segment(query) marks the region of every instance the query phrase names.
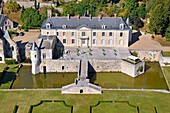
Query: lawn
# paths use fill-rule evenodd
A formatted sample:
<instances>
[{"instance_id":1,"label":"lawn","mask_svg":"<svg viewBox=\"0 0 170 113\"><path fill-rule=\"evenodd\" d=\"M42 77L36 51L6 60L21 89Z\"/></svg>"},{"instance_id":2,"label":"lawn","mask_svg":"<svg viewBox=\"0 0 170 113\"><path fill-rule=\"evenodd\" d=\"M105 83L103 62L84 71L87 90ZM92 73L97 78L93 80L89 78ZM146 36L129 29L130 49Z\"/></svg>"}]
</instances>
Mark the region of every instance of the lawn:
<instances>
[{"instance_id":1,"label":"lawn","mask_svg":"<svg viewBox=\"0 0 170 113\"><path fill-rule=\"evenodd\" d=\"M5 74L4 76L3 73L0 74L0 89L9 89L13 80L16 75L15 72L16 72L18 68L15 67L18 65L12 65L0 64L0 72L3 72L3 71L5 67L9 67L9 68Z\"/></svg>"},{"instance_id":2,"label":"lawn","mask_svg":"<svg viewBox=\"0 0 170 113\"><path fill-rule=\"evenodd\" d=\"M165 57L170 57L170 52L165 52L165 51L161 54Z\"/></svg>"},{"instance_id":3,"label":"lawn","mask_svg":"<svg viewBox=\"0 0 170 113\"><path fill-rule=\"evenodd\" d=\"M163 67L163 70L165 74L165 76L169 85L168 84L170 90L170 67L165 67L167 66Z\"/></svg>"},{"instance_id":4,"label":"lawn","mask_svg":"<svg viewBox=\"0 0 170 113\"><path fill-rule=\"evenodd\" d=\"M103 94L99 95L68 95L64 94L62 95L60 91L50 90L26 90L22 91L0 91L0 113L9 113L13 112L15 105L18 105L18 113L28 113L30 106L36 104L42 100L64 100L68 105L72 105L73 107L73 113L90 113L90 107L90 106L94 106L100 101L129 101L129 103L135 106L139 106L139 109L140 113L156 113L154 108L155 106L158 112L159 113L169 113L170 109L170 94L164 93L145 91L103 91ZM114 103L102 103L97 106L92 108L92 112L91 113L112 113L116 110L116 113L122 113L121 109L122 110L127 111L126 113L137 113L135 108L131 107L128 105L124 103L116 103L112 102ZM63 104L53 103L49 103L47 104L43 104L34 108L33 112L40 113L48 113L49 109L51 112L49 113L56 113L56 111L53 112L54 109L61 109L59 108L55 108L56 105L56 107L63 106L60 108L66 108L61 110L65 110L65 113L71 113L66 107L61 105ZM46 107L42 109L39 109L43 107Z\"/></svg>"}]
</instances>

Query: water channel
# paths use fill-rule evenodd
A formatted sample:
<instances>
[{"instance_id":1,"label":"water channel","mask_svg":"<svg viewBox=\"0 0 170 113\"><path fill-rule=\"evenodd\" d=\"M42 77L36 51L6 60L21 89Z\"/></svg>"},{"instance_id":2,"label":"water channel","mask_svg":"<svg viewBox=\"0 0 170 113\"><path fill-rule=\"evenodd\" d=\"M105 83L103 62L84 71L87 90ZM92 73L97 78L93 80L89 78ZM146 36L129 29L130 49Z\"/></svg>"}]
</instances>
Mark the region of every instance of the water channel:
<instances>
[{"instance_id":1,"label":"water channel","mask_svg":"<svg viewBox=\"0 0 170 113\"><path fill-rule=\"evenodd\" d=\"M103 73L92 73L90 74L91 80L91 82L100 86L103 88L128 88L143 89L141 88L148 89L168 89L165 79L160 68L159 63L147 62L146 65L146 72L143 74L135 78L133 78L125 74L117 72ZM28 88L26 89L39 88L60 88L65 85L67 85L74 82L75 78L77 77L77 73L52 73L33 75L31 73L31 67L29 66L24 66L20 69L19 73L19 77L18 75L12 87L14 89Z\"/></svg>"}]
</instances>

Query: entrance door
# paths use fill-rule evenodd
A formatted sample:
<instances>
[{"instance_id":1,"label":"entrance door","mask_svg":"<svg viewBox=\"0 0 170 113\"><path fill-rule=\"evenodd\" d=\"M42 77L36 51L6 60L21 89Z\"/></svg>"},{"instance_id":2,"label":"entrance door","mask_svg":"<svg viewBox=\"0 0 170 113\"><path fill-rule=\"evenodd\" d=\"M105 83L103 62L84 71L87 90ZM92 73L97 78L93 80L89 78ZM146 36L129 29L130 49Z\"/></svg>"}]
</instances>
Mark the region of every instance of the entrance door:
<instances>
[{"instance_id":1,"label":"entrance door","mask_svg":"<svg viewBox=\"0 0 170 113\"><path fill-rule=\"evenodd\" d=\"M45 75L46 73L46 66L43 66L43 71Z\"/></svg>"},{"instance_id":2,"label":"entrance door","mask_svg":"<svg viewBox=\"0 0 170 113\"><path fill-rule=\"evenodd\" d=\"M88 46L87 41L87 39L81 39L81 46L83 47L87 47Z\"/></svg>"}]
</instances>

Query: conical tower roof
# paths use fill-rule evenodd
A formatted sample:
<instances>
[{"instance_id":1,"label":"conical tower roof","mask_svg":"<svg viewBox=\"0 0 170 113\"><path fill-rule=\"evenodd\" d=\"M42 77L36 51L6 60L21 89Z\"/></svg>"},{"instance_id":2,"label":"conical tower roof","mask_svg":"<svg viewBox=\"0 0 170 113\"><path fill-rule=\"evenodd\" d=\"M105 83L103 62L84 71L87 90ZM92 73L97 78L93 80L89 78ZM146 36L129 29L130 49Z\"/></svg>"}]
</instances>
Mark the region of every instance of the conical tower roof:
<instances>
[{"instance_id":1,"label":"conical tower roof","mask_svg":"<svg viewBox=\"0 0 170 113\"><path fill-rule=\"evenodd\" d=\"M35 41L34 40L31 50L35 51L36 49L37 51L37 45Z\"/></svg>"}]
</instances>

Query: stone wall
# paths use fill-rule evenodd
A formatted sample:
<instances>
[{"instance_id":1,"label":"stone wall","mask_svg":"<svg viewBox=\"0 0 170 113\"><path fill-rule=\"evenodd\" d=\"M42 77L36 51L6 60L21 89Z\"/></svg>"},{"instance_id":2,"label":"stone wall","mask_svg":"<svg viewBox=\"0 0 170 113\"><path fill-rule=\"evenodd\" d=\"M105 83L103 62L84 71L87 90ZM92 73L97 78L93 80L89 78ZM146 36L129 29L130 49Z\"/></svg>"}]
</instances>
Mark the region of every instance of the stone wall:
<instances>
[{"instance_id":1,"label":"stone wall","mask_svg":"<svg viewBox=\"0 0 170 113\"><path fill-rule=\"evenodd\" d=\"M135 52L139 55L136 57L138 57L143 60L146 61L159 61L160 59L161 51L159 50L150 50L146 51L148 50L143 51L139 50L130 50L132 53Z\"/></svg>"},{"instance_id":2,"label":"stone wall","mask_svg":"<svg viewBox=\"0 0 170 113\"><path fill-rule=\"evenodd\" d=\"M40 72L43 73L44 71L43 67L44 68L46 68L46 72L78 72L78 69L80 62L79 60L43 60L40 66Z\"/></svg>"},{"instance_id":3,"label":"stone wall","mask_svg":"<svg viewBox=\"0 0 170 113\"><path fill-rule=\"evenodd\" d=\"M96 72L110 72L121 71L121 60L89 60L89 65L91 65ZM94 70L90 69L89 68L89 72Z\"/></svg>"}]
</instances>

